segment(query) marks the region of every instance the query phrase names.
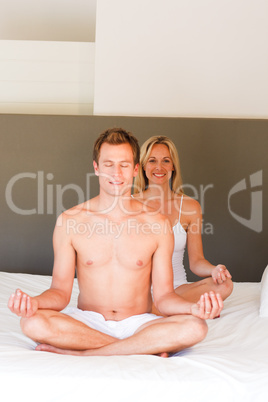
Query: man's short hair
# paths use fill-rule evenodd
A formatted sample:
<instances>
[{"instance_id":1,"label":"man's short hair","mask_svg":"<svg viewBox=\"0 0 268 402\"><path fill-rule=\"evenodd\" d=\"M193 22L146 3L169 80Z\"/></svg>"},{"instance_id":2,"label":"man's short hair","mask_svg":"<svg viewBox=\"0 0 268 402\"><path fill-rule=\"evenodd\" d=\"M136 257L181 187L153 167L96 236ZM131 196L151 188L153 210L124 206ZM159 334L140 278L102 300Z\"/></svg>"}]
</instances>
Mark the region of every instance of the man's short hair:
<instances>
[{"instance_id":1,"label":"man's short hair","mask_svg":"<svg viewBox=\"0 0 268 402\"><path fill-rule=\"evenodd\" d=\"M100 155L100 151L102 144L107 143L111 145L129 144L131 146L133 153L134 165L139 164L140 154L140 149L137 138L133 136L133 134L121 128L110 128L101 133L97 140L95 142L93 150L93 159L98 165Z\"/></svg>"}]
</instances>

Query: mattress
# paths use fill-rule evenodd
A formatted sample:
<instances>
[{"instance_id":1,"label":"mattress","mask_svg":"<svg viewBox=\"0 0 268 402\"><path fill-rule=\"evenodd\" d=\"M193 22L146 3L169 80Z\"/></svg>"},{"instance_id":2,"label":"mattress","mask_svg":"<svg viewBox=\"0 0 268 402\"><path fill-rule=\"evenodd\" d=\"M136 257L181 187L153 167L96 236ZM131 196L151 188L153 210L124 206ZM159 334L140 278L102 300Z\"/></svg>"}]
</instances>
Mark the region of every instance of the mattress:
<instances>
[{"instance_id":1,"label":"mattress","mask_svg":"<svg viewBox=\"0 0 268 402\"><path fill-rule=\"evenodd\" d=\"M253 402L268 401L268 318L259 318L260 291L260 283L234 283L233 293L226 301L220 318L207 321L209 328L207 337L200 343L169 358L162 358L157 356L137 355L132 356L86 357L52 354L33 350L37 344L22 334L18 318L7 309L8 296L18 287L33 296L48 288L52 277L46 276L0 272L0 367L1 401L36 401L41 402L56 401L122 401L127 402L168 400L188 402L211 401L233 401ZM77 281L75 280L70 305L76 306L78 292Z\"/></svg>"}]
</instances>

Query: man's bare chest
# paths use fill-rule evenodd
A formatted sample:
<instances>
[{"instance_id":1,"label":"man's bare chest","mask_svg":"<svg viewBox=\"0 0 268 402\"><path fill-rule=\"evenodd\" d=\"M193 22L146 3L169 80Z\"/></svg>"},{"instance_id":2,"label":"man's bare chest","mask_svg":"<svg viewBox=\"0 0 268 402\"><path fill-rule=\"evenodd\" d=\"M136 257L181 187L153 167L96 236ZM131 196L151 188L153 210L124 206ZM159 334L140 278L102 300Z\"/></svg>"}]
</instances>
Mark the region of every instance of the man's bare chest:
<instances>
[{"instance_id":1,"label":"man's bare chest","mask_svg":"<svg viewBox=\"0 0 268 402\"><path fill-rule=\"evenodd\" d=\"M79 223L72 229L72 243L77 253L77 257L82 265L95 266L118 264L121 265L140 266L148 264L157 246L157 229L156 225L149 224L148 222L140 221L134 218L130 218L121 222L115 222L108 219L100 220L92 220L87 222Z\"/></svg>"}]
</instances>

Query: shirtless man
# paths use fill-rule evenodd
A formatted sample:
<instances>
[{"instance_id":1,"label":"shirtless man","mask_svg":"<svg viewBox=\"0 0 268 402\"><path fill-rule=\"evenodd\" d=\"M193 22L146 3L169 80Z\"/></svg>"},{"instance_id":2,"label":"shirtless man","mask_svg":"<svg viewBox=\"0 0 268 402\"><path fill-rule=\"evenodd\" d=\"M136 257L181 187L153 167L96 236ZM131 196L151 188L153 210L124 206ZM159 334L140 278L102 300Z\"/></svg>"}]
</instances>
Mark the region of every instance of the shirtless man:
<instances>
[{"instance_id":1,"label":"shirtless man","mask_svg":"<svg viewBox=\"0 0 268 402\"><path fill-rule=\"evenodd\" d=\"M95 173L99 178L100 191L98 196L65 212L58 218L53 236L54 256L54 263L51 287L39 296L31 297L19 289L11 295L8 304L11 311L21 317L22 332L39 344L36 349L60 353L84 355L116 355L172 353L191 346L203 340L207 333L206 319L211 319L219 315L223 307L222 298L217 294L213 293L202 295L198 303L192 304L176 294L173 288L171 259L173 250L173 235L165 218L158 214L146 213L142 204L131 197L131 187L138 170L139 148L136 138L121 129L109 129L100 135L95 143L93 156ZM70 300L75 270L76 266L79 289L78 308L66 307ZM153 287L154 302L163 317L150 314L152 306L151 283Z\"/></svg>"}]
</instances>

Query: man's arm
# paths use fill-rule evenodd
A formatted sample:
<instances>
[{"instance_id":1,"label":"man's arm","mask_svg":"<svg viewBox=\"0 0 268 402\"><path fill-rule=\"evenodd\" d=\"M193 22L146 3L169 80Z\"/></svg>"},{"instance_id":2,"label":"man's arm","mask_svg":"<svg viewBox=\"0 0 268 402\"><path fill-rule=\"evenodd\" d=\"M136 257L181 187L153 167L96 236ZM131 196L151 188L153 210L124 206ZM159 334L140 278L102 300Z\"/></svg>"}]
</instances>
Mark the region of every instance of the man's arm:
<instances>
[{"instance_id":1,"label":"man's arm","mask_svg":"<svg viewBox=\"0 0 268 402\"><path fill-rule=\"evenodd\" d=\"M66 307L70 300L72 290L76 261L76 254L71 241L71 237L67 230L67 222L68 216L64 213L58 218L53 235L54 260L53 273L51 287L40 295L32 297L18 289L10 297L8 305L11 311L21 317L29 317L35 314L38 309L50 309L59 311Z\"/></svg>"},{"instance_id":2,"label":"man's arm","mask_svg":"<svg viewBox=\"0 0 268 402\"><path fill-rule=\"evenodd\" d=\"M186 301L183 297L176 294L173 287L172 255L174 246L174 238L172 229L166 219L163 224L161 234L158 235L158 246L153 256L152 263L152 279L154 302L158 310L164 315L190 314L203 319L213 318L219 315L223 307L223 303L221 297L213 292L203 294L197 304Z\"/></svg>"}]
</instances>

